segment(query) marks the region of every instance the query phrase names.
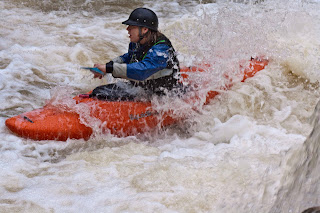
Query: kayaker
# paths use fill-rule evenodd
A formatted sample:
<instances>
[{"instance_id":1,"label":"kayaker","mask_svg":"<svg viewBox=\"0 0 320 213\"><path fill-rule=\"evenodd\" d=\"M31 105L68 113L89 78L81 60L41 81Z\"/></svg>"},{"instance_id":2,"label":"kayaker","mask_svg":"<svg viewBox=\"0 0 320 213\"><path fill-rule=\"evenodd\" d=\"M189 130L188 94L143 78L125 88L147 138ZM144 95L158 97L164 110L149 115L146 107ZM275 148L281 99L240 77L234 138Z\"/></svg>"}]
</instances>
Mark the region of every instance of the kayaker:
<instances>
[{"instance_id":1,"label":"kayaker","mask_svg":"<svg viewBox=\"0 0 320 213\"><path fill-rule=\"evenodd\" d=\"M139 93L139 98L142 90L147 95L155 94L160 95L166 94L170 91L182 89L178 78L179 66L179 62L176 56L176 53L169 39L158 30L158 17L152 10L145 8L137 8L132 12L127 20L121 23L127 25L127 30L129 35L130 41L128 52L120 56L105 64L97 64L93 65L105 73L104 75L97 73L93 74L95 78L101 78L106 74L111 73L116 78L129 79L129 83L120 82L115 84L110 84L97 87L90 95L102 99L134 99Z\"/></svg>"}]
</instances>

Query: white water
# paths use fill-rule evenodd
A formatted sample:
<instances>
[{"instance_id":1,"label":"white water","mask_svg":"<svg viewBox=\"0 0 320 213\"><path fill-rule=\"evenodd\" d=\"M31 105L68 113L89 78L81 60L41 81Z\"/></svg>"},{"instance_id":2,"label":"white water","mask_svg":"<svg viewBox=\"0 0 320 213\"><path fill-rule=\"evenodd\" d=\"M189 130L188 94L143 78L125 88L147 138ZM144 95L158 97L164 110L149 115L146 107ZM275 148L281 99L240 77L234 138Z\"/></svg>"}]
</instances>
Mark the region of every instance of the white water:
<instances>
[{"instance_id":1,"label":"white water","mask_svg":"<svg viewBox=\"0 0 320 213\"><path fill-rule=\"evenodd\" d=\"M105 1L87 1L83 3L76 1L46 1L17 0L0 2L0 86L1 90L0 157L0 212L88 212L93 210L97 212L300 212L308 207L320 205L318 150L318 112L312 114L319 98L319 87L320 5L319 1L265 1L260 4L223 2L200 4L196 1ZM236 74L239 61L246 60L253 56L265 55L271 61L266 69L244 83L236 84L206 106L192 113L189 119L165 130L124 138L117 138L111 135L100 135L88 141L70 140L66 143L51 141L37 142L16 137L6 129L4 122L8 117L42 107L50 98L50 93L60 92L58 100L88 91L99 85L114 81L111 77L101 80L93 80L90 73L78 68L98 62L103 63L125 52L128 44L127 32L121 22L127 18L131 10L138 6L146 6L156 11L160 19L160 28L172 41L183 64L191 64L201 61L209 62L214 68L207 77L210 81L209 88L221 84L219 76L226 72L230 75ZM315 119L313 134L308 137L313 128L309 118ZM170 101L164 107L172 107Z\"/></svg>"}]
</instances>

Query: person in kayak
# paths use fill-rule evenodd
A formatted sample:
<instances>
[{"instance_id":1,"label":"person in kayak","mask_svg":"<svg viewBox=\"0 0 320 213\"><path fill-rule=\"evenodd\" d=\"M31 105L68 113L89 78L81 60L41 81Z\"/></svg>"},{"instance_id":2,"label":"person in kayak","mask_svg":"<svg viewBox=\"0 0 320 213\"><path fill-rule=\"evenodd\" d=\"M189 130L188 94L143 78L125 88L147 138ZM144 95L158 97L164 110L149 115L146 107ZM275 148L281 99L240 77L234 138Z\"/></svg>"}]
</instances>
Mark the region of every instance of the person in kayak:
<instances>
[{"instance_id":1,"label":"person in kayak","mask_svg":"<svg viewBox=\"0 0 320 213\"><path fill-rule=\"evenodd\" d=\"M137 8L132 12L127 20L121 23L127 25L127 30L129 35L130 41L128 52L120 56L105 64L95 64L94 66L101 70L105 74L94 73L94 78L102 78L106 73L111 73L113 77L125 79L129 80L129 83L118 82L118 83L100 86L93 90L91 97L96 97L100 99L117 100L134 100L142 90L145 94L150 95L154 94L161 95L167 94L168 92L181 89L182 86L179 80L178 74L179 70L179 62L176 56L176 53L169 39L164 35L158 31L158 17L152 10L145 8Z\"/></svg>"}]
</instances>

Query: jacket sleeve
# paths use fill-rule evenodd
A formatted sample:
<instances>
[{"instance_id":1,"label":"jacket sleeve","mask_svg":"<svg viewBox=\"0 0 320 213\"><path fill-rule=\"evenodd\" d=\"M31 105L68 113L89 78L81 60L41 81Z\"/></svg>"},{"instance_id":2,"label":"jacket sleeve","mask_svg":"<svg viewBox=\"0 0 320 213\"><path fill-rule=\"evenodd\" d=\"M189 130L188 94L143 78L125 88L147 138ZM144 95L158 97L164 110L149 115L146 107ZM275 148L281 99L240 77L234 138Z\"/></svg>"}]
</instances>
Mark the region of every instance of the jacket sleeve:
<instances>
[{"instance_id":1,"label":"jacket sleeve","mask_svg":"<svg viewBox=\"0 0 320 213\"><path fill-rule=\"evenodd\" d=\"M142 61L129 64L122 64L114 63L113 68L113 76L116 77L139 81L143 81L155 73L166 68L167 66L167 62L169 58L169 48L170 47L165 44L160 44L153 46L148 52Z\"/></svg>"},{"instance_id":2,"label":"jacket sleeve","mask_svg":"<svg viewBox=\"0 0 320 213\"><path fill-rule=\"evenodd\" d=\"M119 58L123 61L121 62L124 63L129 64L133 53L134 47L135 49L136 44L132 42L130 42L128 50L128 53L122 54L124 55L117 57ZM117 63L117 61L114 61L113 59L113 61Z\"/></svg>"},{"instance_id":3,"label":"jacket sleeve","mask_svg":"<svg viewBox=\"0 0 320 213\"><path fill-rule=\"evenodd\" d=\"M118 60L113 60L114 62L119 63L119 58L122 62L120 63L124 63L128 64L130 62L130 58L129 53L125 53L125 54L116 58Z\"/></svg>"}]
</instances>

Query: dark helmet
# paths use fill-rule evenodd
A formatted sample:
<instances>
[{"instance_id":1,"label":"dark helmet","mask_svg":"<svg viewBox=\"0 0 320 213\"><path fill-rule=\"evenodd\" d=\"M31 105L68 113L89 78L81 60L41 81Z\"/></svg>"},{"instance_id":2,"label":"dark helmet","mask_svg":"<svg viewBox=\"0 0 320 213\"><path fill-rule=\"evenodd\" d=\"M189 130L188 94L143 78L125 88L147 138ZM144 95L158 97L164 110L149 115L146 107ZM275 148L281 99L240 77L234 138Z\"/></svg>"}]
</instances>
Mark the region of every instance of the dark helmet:
<instances>
[{"instance_id":1,"label":"dark helmet","mask_svg":"<svg viewBox=\"0 0 320 213\"><path fill-rule=\"evenodd\" d=\"M158 20L157 16L152 10L145 8L137 8L130 14L129 19L123 22L122 23L122 24L129 25L145 27L155 31L158 31Z\"/></svg>"}]
</instances>

